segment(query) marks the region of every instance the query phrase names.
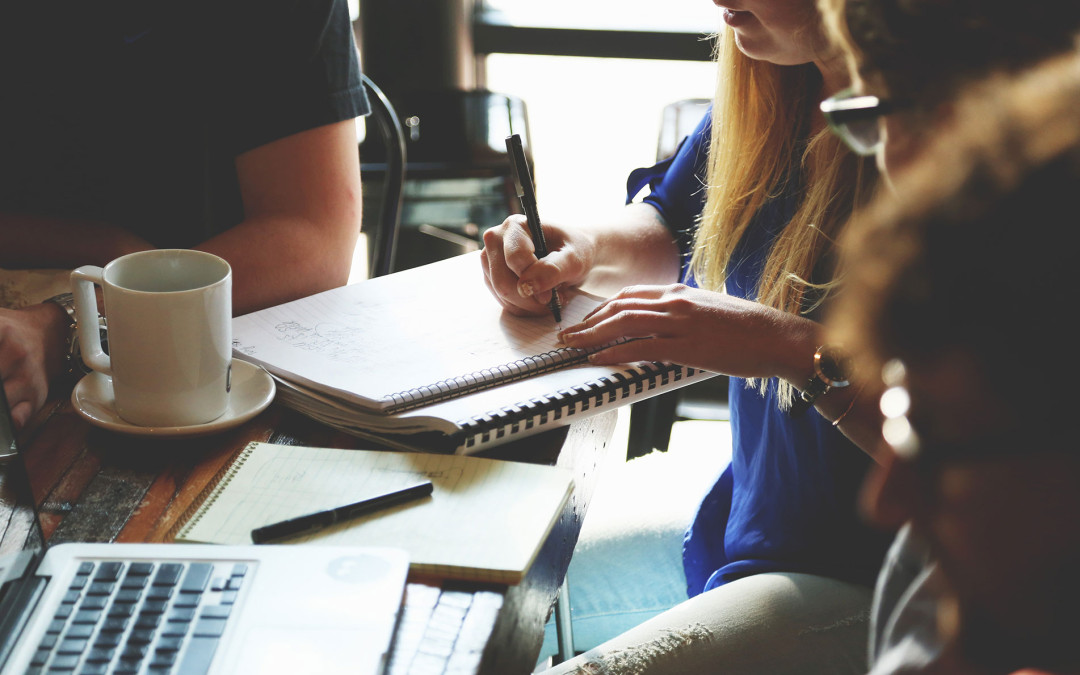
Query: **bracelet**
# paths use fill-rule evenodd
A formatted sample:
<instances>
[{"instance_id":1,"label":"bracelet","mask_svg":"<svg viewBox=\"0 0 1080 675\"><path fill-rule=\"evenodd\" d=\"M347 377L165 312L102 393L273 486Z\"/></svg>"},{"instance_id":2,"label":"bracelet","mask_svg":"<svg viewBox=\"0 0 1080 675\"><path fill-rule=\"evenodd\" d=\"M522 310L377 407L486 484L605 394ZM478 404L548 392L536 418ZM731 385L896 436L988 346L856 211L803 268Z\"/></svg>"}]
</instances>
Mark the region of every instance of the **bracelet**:
<instances>
[{"instance_id":1,"label":"bracelet","mask_svg":"<svg viewBox=\"0 0 1080 675\"><path fill-rule=\"evenodd\" d=\"M842 421L852 410L858 397L861 394L862 388L861 386L854 394L848 406L843 413L832 422L832 426L837 427Z\"/></svg>"}]
</instances>

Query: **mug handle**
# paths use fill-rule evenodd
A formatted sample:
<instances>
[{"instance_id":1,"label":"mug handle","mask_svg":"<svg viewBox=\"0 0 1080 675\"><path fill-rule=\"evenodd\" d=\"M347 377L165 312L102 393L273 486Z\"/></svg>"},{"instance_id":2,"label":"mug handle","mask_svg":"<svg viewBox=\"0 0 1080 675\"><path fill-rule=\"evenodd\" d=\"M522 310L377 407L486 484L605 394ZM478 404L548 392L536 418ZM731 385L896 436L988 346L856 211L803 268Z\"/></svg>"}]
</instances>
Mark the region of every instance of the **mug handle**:
<instances>
[{"instance_id":1,"label":"mug handle","mask_svg":"<svg viewBox=\"0 0 1080 675\"><path fill-rule=\"evenodd\" d=\"M106 375L111 375L111 359L104 353L98 328L97 300L93 285L103 285L103 269L97 266L87 265L75 269L70 276L80 343L81 357L84 363L91 368ZM83 330L83 327L90 327L90 330Z\"/></svg>"}]
</instances>

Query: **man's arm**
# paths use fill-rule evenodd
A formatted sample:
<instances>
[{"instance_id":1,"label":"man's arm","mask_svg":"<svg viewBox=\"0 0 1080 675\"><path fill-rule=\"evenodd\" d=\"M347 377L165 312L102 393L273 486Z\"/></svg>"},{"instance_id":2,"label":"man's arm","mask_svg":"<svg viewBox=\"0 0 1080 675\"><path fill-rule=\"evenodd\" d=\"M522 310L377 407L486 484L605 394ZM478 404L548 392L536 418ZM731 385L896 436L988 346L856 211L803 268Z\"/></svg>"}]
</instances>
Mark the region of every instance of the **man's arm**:
<instances>
[{"instance_id":1,"label":"man's arm","mask_svg":"<svg viewBox=\"0 0 1080 675\"><path fill-rule=\"evenodd\" d=\"M351 119L302 132L261 146L238 156L236 163L245 214L243 222L195 247L224 257L234 269L234 314L241 314L339 286L347 281L361 222L361 189L355 121Z\"/></svg>"}]
</instances>

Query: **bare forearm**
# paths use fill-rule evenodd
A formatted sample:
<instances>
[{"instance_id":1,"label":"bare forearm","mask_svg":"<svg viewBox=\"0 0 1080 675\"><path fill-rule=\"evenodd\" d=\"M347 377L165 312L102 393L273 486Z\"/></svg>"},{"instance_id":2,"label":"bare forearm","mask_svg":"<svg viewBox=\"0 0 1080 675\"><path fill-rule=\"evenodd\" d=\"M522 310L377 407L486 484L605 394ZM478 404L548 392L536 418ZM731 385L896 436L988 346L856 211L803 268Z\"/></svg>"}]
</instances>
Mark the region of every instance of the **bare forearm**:
<instances>
[{"instance_id":1,"label":"bare forearm","mask_svg":"<svg viewBox=\"0 0 1080 675\"><path fill-rule=\"evenodd\" d=\"M348 279L359 223L358 213L355 227L324 228L309 221L289 216L267 216L252 218L196 247L220 256L229 261L233 271L233 312L239 315L343 285Z\"/></svg>"},{"instance_id":2,"label":"bare forearm","mask_svg":"<svg viewBox=\"0 0 1080 675\"><path fill-rule=\"evenodd\" d=\"M86 264L103 265L121 255L154 247L143 239L118 227L98 222L19 214L0 214L0 266L16 269L31 268L73 268Z\"/></svg>"},{"instance_id":3,"label":"bare forearm","mask_svg":"<svg viewBox=\"0 0 1080 675\"><path fill-rule=\"evenodd\" d=\"M593 266L583 287L591 292L607 296L629 285L671 283L678 279L680 267L679 250L671 233L656 210L647 204L629 204L612 220L583 226L582 230L595 239Z\"/></svg>"}]
</instances>

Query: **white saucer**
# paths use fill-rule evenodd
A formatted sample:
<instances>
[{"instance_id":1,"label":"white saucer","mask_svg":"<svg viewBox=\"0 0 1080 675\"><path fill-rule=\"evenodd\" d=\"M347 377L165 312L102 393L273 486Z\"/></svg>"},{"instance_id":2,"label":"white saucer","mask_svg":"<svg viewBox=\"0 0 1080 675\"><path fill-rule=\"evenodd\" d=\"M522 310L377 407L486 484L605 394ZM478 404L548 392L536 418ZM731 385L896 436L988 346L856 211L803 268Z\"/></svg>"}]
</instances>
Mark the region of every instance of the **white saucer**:
<instances>
[{"instance_id":1,"label":"white saucer","mask_svg":"<svg viewBox=\"0 0 1080 675\"><path fill-rule=\"evenodd\" d=\"M75 386L71 396L72 403L79 414L93 425L120 433L135 435L172 437L204 435L226 430L245 422L264 410L273 400L276 388L272 377L261 367L235 358L232 363L232 388L227 409L220 417L206 423L188 426L158 427L139 426L130 423L117 415L111 377L95 372L84 377Z\"/></svg>"}]
</instances>

